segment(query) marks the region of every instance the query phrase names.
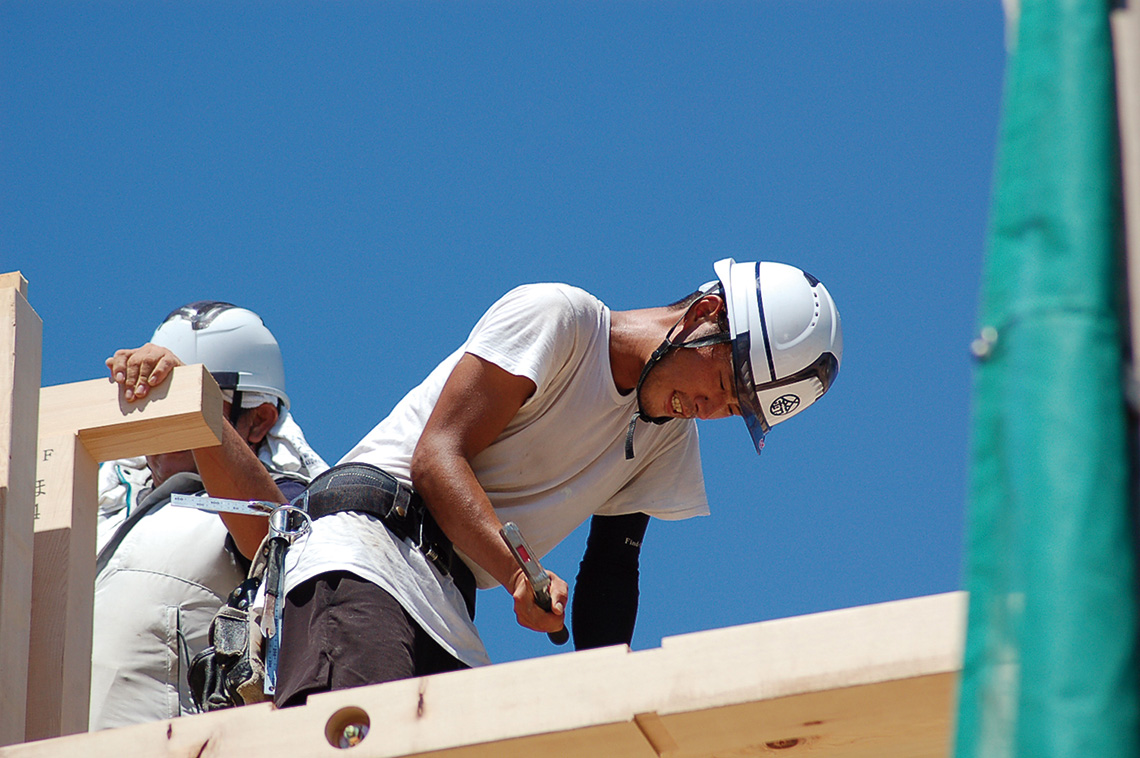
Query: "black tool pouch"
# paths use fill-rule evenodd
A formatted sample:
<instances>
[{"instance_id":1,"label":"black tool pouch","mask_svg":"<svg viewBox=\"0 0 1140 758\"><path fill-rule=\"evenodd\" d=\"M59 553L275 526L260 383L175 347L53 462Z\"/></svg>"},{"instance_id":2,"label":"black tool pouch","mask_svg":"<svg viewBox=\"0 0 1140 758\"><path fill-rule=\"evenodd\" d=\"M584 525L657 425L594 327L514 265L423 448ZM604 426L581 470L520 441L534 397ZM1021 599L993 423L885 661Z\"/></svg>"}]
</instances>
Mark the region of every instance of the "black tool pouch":
<instances>
[{"instance_id":1,"label":"black tool pouch","mask_svg":"<svg viewBox=\"0 0 1140 758\"><path fill-rule=\"evenodd\" d=\"M210 646L194 656L190 663L188 677L192 697L197 706L203 713L268 700L263 690L265 673L260 628L251 611L253 600L261 582L261 572L249 578L235 589L213 619L209 633ZM265 566L255 562L253 571Z\"/></svg>"}]
</instances>

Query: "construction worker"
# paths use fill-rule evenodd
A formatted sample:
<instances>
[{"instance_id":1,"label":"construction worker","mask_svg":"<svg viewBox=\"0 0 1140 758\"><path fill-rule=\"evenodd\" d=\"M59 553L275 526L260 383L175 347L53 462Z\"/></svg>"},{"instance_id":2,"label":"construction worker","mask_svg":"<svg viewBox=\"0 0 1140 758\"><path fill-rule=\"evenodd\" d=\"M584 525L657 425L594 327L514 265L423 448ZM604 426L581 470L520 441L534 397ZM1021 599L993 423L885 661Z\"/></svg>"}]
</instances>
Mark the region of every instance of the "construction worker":
<instances>
[{"instance_id":1,"label":"construction worker","mask_svg":"<svg viewBox=\"0 0 1140 758\"><path fill-rule=\"evenodd\" d=\"M141 401L180 364L203 363L223 389L226 420L222 446L109 462L101 466L97 540L98 556L95 590L90 728L94 730L174 717L195 711L186 679L189 661L206 647L209 623L232 590L245 579L249 561L266 530L265 518L230 518L232 535L217 514L169 505L171 493L210 494L219 497L285 502L300 493L311 478L328 467L310 447L290 412L279 345L257 314L224 302L196 302L175 310L161 323L148 344L136 349L117 351L106 363L127 402Z\"/></svg>"},{"instance_id":2,"label":"construction worker","mask_svg":"<svg viewBox=\"0 0 1140 758\"><path fill-rule=\"evenodd\" d=\"M308 488L312 528L286 554L286 600L276 699L278 706L301 704L311 693L458 669L490 662L473 622L475 589L503 585L513 596L517 622L535 631L556 632L565 624L567 582L552 574L550 612L544 611L499 533L502 521L515 521L540 557L589 518L592 531L576 590L573 630L578 648L630 640L637 609L637 553L650 516L677 520L708 513L694 420L742 415L758 451L770 427L804 410L827 391L838 372L842 349L839 314L824 285L798 269L777 263L736 263L729 258L715 264L716 280L674 305L615 313L583 290L555 283L518 287L490 307L463 344L336 465Z\"/></svg>"}]
</instances>

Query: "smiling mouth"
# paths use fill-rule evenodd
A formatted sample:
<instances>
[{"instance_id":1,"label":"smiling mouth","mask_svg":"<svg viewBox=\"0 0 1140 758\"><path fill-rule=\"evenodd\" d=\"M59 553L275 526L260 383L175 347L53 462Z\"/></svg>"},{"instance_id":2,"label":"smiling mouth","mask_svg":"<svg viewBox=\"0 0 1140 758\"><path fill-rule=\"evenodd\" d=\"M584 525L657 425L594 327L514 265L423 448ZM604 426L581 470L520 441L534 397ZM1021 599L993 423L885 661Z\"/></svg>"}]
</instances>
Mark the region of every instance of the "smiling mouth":
<instances>
[{"instance_id":1,"label":"smiling mouth","mask_svg":"<svg viewBox=\"0 0 1140 758\"><path fill-rule=\"evenodd\" d=\"M685 414L680 400L676 392L671 399L672 408L675 413L679 416L685 416Z\"/></svg>"}]
</instances>

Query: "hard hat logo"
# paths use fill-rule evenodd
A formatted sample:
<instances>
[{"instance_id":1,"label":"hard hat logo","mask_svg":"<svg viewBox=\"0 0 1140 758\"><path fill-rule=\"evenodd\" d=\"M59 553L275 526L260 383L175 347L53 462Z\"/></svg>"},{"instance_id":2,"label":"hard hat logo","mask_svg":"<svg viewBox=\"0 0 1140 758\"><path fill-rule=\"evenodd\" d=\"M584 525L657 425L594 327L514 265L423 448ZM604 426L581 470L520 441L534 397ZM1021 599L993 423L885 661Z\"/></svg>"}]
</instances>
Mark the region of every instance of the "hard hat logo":
<instances>
[{"instance_id":1,"label":"hard hat logo","mask_svg":"<svg viewBox=\"0 0 1140 758\"><path fill-rule=\"evenodd\" d=\"M793 412L800 404L800 398L793 394L786 394L773 401L769 408L772 415L777 416L782 416Z\"/></svg>"}]
</instances>

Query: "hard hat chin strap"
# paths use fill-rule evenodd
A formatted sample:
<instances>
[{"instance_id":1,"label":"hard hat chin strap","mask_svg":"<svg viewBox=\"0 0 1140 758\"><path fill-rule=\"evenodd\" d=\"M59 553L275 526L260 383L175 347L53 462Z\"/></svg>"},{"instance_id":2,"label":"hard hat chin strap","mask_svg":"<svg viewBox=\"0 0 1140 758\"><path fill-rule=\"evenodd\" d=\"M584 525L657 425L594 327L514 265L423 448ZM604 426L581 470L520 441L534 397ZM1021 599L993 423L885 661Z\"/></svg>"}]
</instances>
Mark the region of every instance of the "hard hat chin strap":
<instances>
[{"instance_id":1,"label":"hard hat chin strap","mask_svg":"<svg viewBox=\"0 0 1140 758\"><path fill-rule=\"evenodd\" d=\"M221 389L232 391L233 397L231 403L229 418L230 424L236 428L238 420L242 411L242 391L238 389L240 373L233 371L218 371L211 374Z\"/></svg>"},{"instance_id":2,"label":"hard hat chin strap","mask_svg":"<svg viewBox=\"0 0 1140 758\"><path fill-rule=\"evenodd\" d=\"M635 387L635 393L637 408L629 423L625 443L625 457L627 461L634 458L633 437L638 420L659 425L674 419L669 416L653 417L644 412L641 403L641 389L651 369L655 366L668 354L679 348L697 348L730 342L732 336L726 331L694 339L687 342L675 342L670 338L699 300L698 298L682 315L668 331L666 337L658 348L654 351L642 370Z\"/></svg>"}]
</instances>

